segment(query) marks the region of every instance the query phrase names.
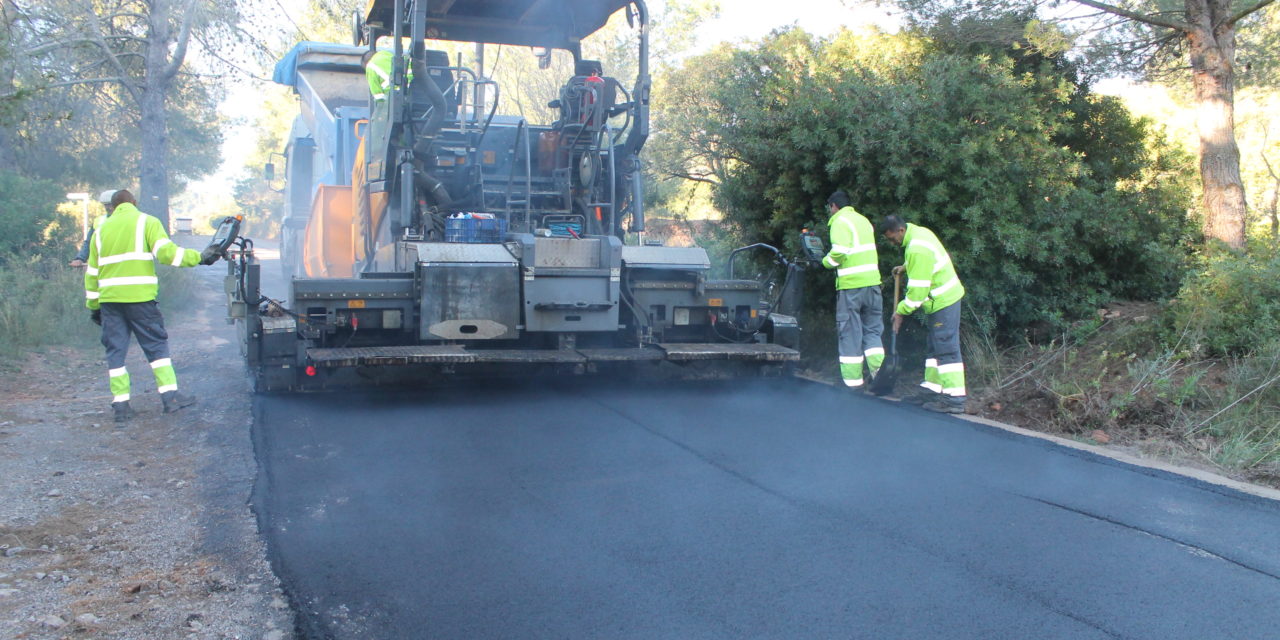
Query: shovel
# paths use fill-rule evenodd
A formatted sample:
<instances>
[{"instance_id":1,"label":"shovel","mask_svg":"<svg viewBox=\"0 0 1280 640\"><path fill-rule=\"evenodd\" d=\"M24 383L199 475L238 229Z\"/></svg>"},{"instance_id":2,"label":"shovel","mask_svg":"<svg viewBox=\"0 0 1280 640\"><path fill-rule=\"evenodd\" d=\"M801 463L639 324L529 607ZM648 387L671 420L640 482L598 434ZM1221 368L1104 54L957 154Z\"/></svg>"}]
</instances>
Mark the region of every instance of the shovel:
<instances>
[{"instance_id":1,"label":"shovel","mask_svg":"<svg viewBox=\"0 0 1280 640\"><path fill-rule=\"evenodd\" d=\"M869 386L869 391L873 394L879 396L887 395L893 391L898 375L899 365L896 350L896 331L890 331L888 338L888 342L885 360ZM893 308L895 312L901 296L901 273L894 273L895 294Z\"/></svg>"}]
</instances>

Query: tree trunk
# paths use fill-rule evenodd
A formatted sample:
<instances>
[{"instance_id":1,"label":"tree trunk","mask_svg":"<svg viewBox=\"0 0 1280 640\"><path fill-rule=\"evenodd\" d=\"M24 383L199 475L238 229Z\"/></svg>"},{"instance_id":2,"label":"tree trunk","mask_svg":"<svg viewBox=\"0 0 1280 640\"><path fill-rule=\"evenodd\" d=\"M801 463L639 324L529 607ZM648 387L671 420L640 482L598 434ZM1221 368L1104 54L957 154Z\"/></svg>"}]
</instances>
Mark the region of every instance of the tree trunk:
<instances>
[{"instance_id":1,"label":"tree trunk","mask_svg":"<svg viewBox=\"0 0 1280 640\"><path fill-rule=\"evenodd\" d=\"M169 138L167 124L167 95L173 80L165 72L170 64L170 48L176 39L170 21L171 7L170 0L153 0L149 17L149 33L145 54L145 78L139 102L141 147L139 209L158 218L168 231L169 225L169 195L168 170Z\"/></svg>"},{"instance_id":2,"label":"tree trunk","mask_svg":"<svg viewBox=\"0 0 1280 640\"><path fill-rule=\"evenodd\" d=\"M1245 241L1246 201L1240 173L1240 154L1234 135L1234 77L1235 27L1227 23L1230 0L1186 0L1187 13L1191 27L1188 37L1190 62L1197 105L1197 126L1200 138L1200 169L1203 189L1204 231L1207 237L1220 240L1234 248L1243 248Z\"/></svg>"}]
</instances>

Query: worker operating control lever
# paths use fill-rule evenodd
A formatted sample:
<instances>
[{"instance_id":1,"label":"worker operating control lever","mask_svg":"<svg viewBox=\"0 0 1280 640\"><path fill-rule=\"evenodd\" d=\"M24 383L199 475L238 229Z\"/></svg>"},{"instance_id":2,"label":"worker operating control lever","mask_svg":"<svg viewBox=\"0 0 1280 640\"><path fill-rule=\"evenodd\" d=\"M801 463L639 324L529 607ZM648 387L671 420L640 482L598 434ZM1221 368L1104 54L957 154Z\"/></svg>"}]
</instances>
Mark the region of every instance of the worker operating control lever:
<instances>
[{"instance_id":1,"label":"worker operating control lever","mask_svg":"<svg viewBox=\"0 0 1280 640\"><path fill-rule=\"evenodd\" d=\"M226 252L238 237L243 216L227 216L220 222L211 242L201 253L201 265L209 265L226 256Z\"/></svg>"}]
</instances>

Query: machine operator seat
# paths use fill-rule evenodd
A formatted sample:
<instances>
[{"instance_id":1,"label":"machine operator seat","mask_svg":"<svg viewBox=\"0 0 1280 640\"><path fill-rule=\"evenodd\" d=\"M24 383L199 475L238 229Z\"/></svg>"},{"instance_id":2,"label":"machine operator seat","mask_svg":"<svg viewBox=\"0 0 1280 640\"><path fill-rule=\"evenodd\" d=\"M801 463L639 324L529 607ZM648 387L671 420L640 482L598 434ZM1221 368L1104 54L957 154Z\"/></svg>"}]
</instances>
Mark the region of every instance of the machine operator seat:
<instances>
[{"instance_id":1,"label":"machine operator seat","mask_svg":"<svg viewBox=\"0 0 1280 640\"><path fill-rule=\"evenodd\" d=\"M560 117L553 125L555 129L573 132L582 127L592 132L601 130L617 100L617 80L604 76L601 62L593 60L579 60L575 66L575 73L561 89L559 98L552 105L560 110Z\"/></svg>"},{"instance_id":2,"label":"machine operator seat","mask_svg":"<svg viewBox=\"0 0 1280 640\"><path fill-rule=\"evenodd\" d=\"M460 102L457 89L454 85L454 73L448 69L450 62L448 52L436 50L425 50L425 63L428 68L428 74L440 90L444 94L446 106L446 123L456 119ZM412 106L412 115L415 120L420 120L429 112L431 105L425 86L419 84L415 81L411 86Z\"/></svg>"}]
</instances>

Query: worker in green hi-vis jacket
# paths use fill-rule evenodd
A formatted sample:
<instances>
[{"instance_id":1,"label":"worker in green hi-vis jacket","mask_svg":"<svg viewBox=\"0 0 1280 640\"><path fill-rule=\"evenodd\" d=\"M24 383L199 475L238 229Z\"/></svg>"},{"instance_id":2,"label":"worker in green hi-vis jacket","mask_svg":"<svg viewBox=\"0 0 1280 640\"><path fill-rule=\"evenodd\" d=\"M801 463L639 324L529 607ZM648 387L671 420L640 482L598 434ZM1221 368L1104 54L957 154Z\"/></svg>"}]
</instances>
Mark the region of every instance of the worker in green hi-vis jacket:
<instances>
[{"instance_id":1,"label":"worker in green hi-vis jacket","mask_svg":"<svg viewBox=\"0 0 1280 640\"><path fill-rule=\"evenodd\" d=\"M881 280L873 227L867 219L853 208L845 191L836 191L828 199L830 250L821 262L825 268L835 270L837 295L835 316L838 341L838 355L842 380L847 387L863 388L864 363L873 378L883 362L884 354L881 338L883 327Z\"/></svg>"},{"instance_id":2,"label":"worker in green hi-vis jacket","mask_svg":"<svg viewBox=\"0 0 1280 640\"><path fill-rule=\"evenodd\" d=\"M180 268L212 264L221 256L213 245L202 252L184 248L171 241L159 220L138 210L134 196L126 189L114 193L107 208L108 214L95 231L84 278L86 305L91 311L91 319L102 327L102 342L106 350L113 413L116 423L126 423L133 415L130 403L130 379L124 364L131 337L136 337L150 365L166 414L195 403L194 397L178 392L177 378L171 362L163 318L156 303L158 288L155 260Z\"/></svg>"},{"instance_id":3,"label":"worker in green hi-vis jacket","mask_svg":"<svg viewBox=\"0 0 1280 640\"><path fill-rule=\"evenodd\" d=\"M905 296L896 309L893 318L893 331L898 331L904 318L919 310L924 311L928 332L928 349L923 386L926 392L909 399L921 402L928 409L945 413L964 413L966 389L959 337L961 302L965 292L949 255L933 232L925 227L905 222L897 216L888 216L881 222L880 229L885 238L896 245L904 246L905 264L895 268L895 274L905 271L907 279Z\"/></svg>"}]
</instances>

